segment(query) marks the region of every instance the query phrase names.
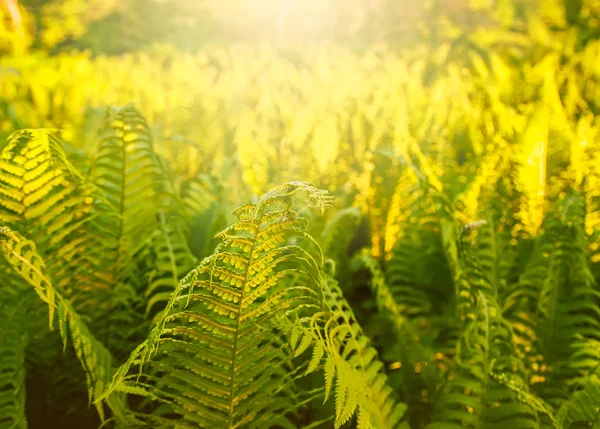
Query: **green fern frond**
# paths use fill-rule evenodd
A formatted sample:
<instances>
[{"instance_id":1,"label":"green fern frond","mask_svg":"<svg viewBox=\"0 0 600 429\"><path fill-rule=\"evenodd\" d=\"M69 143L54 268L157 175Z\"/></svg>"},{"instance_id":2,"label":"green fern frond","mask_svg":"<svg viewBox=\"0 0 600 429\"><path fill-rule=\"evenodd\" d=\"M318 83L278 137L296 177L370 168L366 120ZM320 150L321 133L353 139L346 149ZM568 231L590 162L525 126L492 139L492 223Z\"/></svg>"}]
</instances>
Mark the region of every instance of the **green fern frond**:
<instances>
[{"instance_id":1,"label":"green fern frond","mask_svg":"<svg viewBox=\"0 0 600 429\"><path fill-rule=\"evenodd\" d=\"M416 226L405 234L407 235L391 251L390 258L386 263L386 280L391 292L395 298L397 305L402 306L404 315L417 317L433 313L432 303L439 305L439 298L451 296L452 290L448 288L450 272L445 259L441 240L438 233L430 231L420 230Z\"/></svg>"},{"instance_id":2,"label":"green fern frond","mask_svg":"<svg viewBox=\"0 0 600 429\"><path fill-rule=\"evenodd\" d=\"M88 228L89 249L86 253L90 264L76 272L78 280L89 288L90 292L82 296L87 306L94 309L93 329L115 356L123 359L131 352L129 343L141 341L149 326L143 314L147 304L142 297L149 284L154 286L150 294L159 293L161 284L168 278L167 294L175 289L174 275L178 276L192 265L186 261L186 265L173 267L169 248L187 251L181 227L183 221L175 216L177 206L169 179L155 152L150 130L143 116L131 104L121 108L109 109L100 132L100 138L88 178L97 188L98 202L95 207L95 218ZM165 217L165 226L158 222L161 216Z\"/></svg>"},{"instance_id":3,"label":"green fern frond","mask_svg":"<svg viewBox=\"0 0 600 429\"><path fill-rule=\"evenodd\" d=\"M172 174L163 166L163 171L157 184L157 228L148 239L147 243L136 256L140 271L148 275L148 283L144 293L146 300L146 314L152 313L156 314L162 311L162 307L152 308L159 303L166 303L170 295L176 288L180 278L198 264L188 245L188 238L190 234L189 222L184 201L177 193L174 188Z\"/></svg>"},{"instance_id":4,"label":"green fern frond","mask_svg":"<svg viewBox=\"0 0 600 429\"><path fill-rule=\"evenodd\" d=\"M146 341L137 348L117 373L107 394L117 391L145 396L154 404L135 417L141 421L170 427L190 425L213 428L254 427L270 427L277 425L289 426L289 419L305 394L295 387L295 379L301 374L294 369L293 352L286 346L285 333L293 320L305 312L314 312L322 308L319 267L322 258L314 240L304 232L307 223L292 208L292 196L302 192L310 206L323 209L331 203L331 198L311 185L293 181L267 193L254 204L245 205L234 211L239 221L217 235L221 241L214 253L182 279L169 301L162 316ZM307 241L314 249L311 253L287 241L293 236ZM168 424L159 417L163 412L176 417ZM129 374L132 365L140 365L140 374Z\"/></svg>"},{"instance_id":5,"label":"green fern frond","mask_svg":"<svg viewBox=\"0 0 600 429\"><path fill-rule=\"evenodd\" d=\"M377 257L384 255L386 246L385 242L386 238L386 228L390 222L387 218L388 216L388 208L392 202L396 203L400 200L394 198L394 193L399 177L398 172L402 172L398 167L401 161L396 157L389 154L385 147L386 142L382 140L379 144L379 150L375 151L372 156L372 162L376 161L378 168L368 171L369 188L363 192L362 200L360 205L362 210L368 217L370 228L371 247L373 255ZM399 209L392 213L400 213Z\"/></svg>"},{"instance_id":6,"label":"green fern frond","mask_svg":"<svg viewBox=\"0 0 600 429\"><path fill-rule=\"evenodd\" d=\"M201 174L191 179L186 181L182 184L180 192L181 198L184 204L184 211L190 227L190 248L197 257L204 257L210 254L217 244L214 235L228 224L227 219L227 204L223 196L223 190L213 177Z\"/></svg>"},{"instance_id":7,"label":"green fern frond","mask_svg":"<svg viewBox=\"0 0 600 429\"><path fill-rule=\"evenodd\" d=\"M489 372L493 361L503 377L507 377L521 389L527 390L527 385L523 378L524 369L512 347L512 341L508 325L497 317L497 312L481 293L472 316L478 317L465 327L465 332L458 345L456 360L448 375L448 380L436 405L437 411L434 420L428 429L459 427L481 428L494 427L539 427L536 410L526 402L521 400L517 392L496 380Z\"/></svg>"},{"instance_id":8,"label":"green fern frond","mask_svg":"<svg viewBox=\"0 0 600 429\"><path fill-rule=\"evenodd\" d=\"M439 220L437 214L438 209L435 195L439 192L428 180L437 181L437 177L433 175L429 178L425 176L413 165L409 163L406 159L402 158L402 172L397 183L386 215L385 240L385 256L388 260L395 250L408 243L414 246L415 239L421 239L419 235L435 233L439 230Z\"/></svg>"},{"instance_id":9,"label":"green fern frond","mask_svg":"<svg viewBox=\"0 0 600 429\"><path fill-rule=\"evenodd\" d=\"M313 343L312 357L306 372L313 372L324 359L325 391L325 402L335 390L335 416L334 427L338 428L345 424L356 414L356 426L362 429L379 428L397 428L406 427L406 423L401 421L407 409L405 404L397 402L393 390L389 387L382 362L378 359L377 352L370 344L368 337L364 334L336 281L332 278L330 273L326 273L323 279L323 288L328 311L315 314L312 318L313 336L305 335L300 343L295 347L297 355L301 354Z\"/></svg>"},{"instance_id":10,"label":"green fern frond","mask_svg":"<svg viewBox=\"0 0 600 429\"><path fill-rule=\"evenodd\" d=\"M457 345L456 357L447 377L447 381L437 405L436 416L429 429L459 427L483 428L492 427L540 427L538 411L533 400L525 401L523 392L529 394L525 368L514 345L514 336L510 324L504 319L497 301L497 290L482 270L474 244L466 239L465 233L471 229L445 233L449 257L453 259L453 263L459 315L463 323L463 333ZM505 383L497 382L505 378L510 380L510 387ZM494 373L489 371L495 367Z\"/></svg>"},{"instance_id":11,"label":"green fern frond","mask_svg":"<svg viewBox=\"0 0 600 429\"><path fill-rule=\"evenodd\" d=\"M96 151L96 155L90 174L90 180L96 186L103 197L102 203L98 205L95 226L101 238L94 255L107 272L104 276L97 275L99 281L108 276L103 282L113 286L133 275L128 268L133 267L132 260L138 247L156 229L158 205L157 196L161 172L159 163L153 149L152 140L145 120L133 106L127 106L109 112L101 131L101 139Z\"/></svg>"},{"instance_id":12,"label":"green fern frond","mask_svg":"<svg viewBox=\"0 0 600 429\"><path fill-rule=\"evenodd\" d=\"M13 223L17 221L38 221L52 233L59 231L62 233L62 227L71 223L71 218L56 217L67 207L81 203L77 198L84 199L78 195L74 195L76 186L70 185L70 176L80 178L76 170L67 159L60 141L47 130L23 130L13 133L8 139L7 143L2 152L0 166L0 181L3 196L2 203L3 208L1 220L5 223ZM56 206L63 208L49 217L48 210Z\"/></svg>"},{"instance_id":13,"label":"green fern frond","mask_svg":"<svg viewBox=\"0 0 600 429\"><path fill-rule=\"evenodd\" d=\"M472 180L469 181L466 188L457 198L456 206L457 208L457 218L461 223L466 224L473 222L481 218L482 214L486 212L487 207L485 203L487 198L493 196L498 197L497 184L506 168L507 158L506 154L508 144L501 140L490 152L483 156L479 164Z\"/></svg>"},{"instance_id":14,"label":"green fern frond","mask_svg":"<svg viewBox=\"0 0 600 429\"><path fill-rule=\"evenodd\" d=\"M378 308L382 311L387 312L394 322L395 326L400 327L404 326L407 322L407 316L410 314L406 307L398 303L394 294L390 289L387 283L386 277L377 260L364 251L354 258L359 264L367 268L371 274L370 287L374 290Z\"/></svg>"},{"instance_id":15,"label":"green fern frond","mask_svg":"<svg viewBox=\"0 0 600 429\"><path fill-rule=\"evenodd\" d=\"M394 368L394 386L407 403L411 424L419 426L429 421L432 413L432 405L428 398L434 397L437 387L442 380L440 366L446 367L443 361L453 355L455 323L449 323L447 318L443 318L440 324L431 312L415 312L412 307L420 303L421 307L429 304L428 297L424 294L418 295L414 292L407 295L403 289L392 289L379 262L364 251L353 259L367 269L371 275L368 284L374 293L378 312L382 317L384 328L377 324L377 333L381 332L378 345L384 347L386 359L394 363L389 366ZM413 391L420 391L422 395L414 395ZM448 331L452 335L443 335ZM419 296L419 300L411 299Z\"/></svg>"},{"instance_id":16,"label":"green fern frond","mask_svg":"<svg viewBox=\"0 0 600 429\"><path fill-rule=\"evenodd\" d=\"M73 271L84 262L87 248L84 227L93 218L93 197L91 188L67 159L61 142L47 130L24 130L13 133L10 137L0 156L0 219L14 229L25 233L36 242L48 266L48 270L56 280L58 289L66 290L72 286Z\"/></svg>"},{"instance_id":17,"label":"green fern frond","mask_svg":"<svg viewBox=\"0 0 600 429\"><path fill-rule=\"evenodd\" d=\"M177 226L177 222L167 223L164 210L159 213L159 229L152 239L153 243L151 247L154 253L145 259L151 262L151 269L149 274L148 285L144 295L149 298L146 304L146 313L149 313L156 304L160 302L167 302L171 294L176 288L181 277L192 268L196 260L187 246L186 238L182 228Z\"/></svg>"},{"instance_id":18,"label":"green fern frond","mask_svg":"<svg viewBox=\"0 0 600 429\"><path fill-rule=\"evenodd\" d=\"M34 243L23 238L17 233L3 226L0 230L0 245L3 255L12 267L35 291L48 308L50 329L52 328L55 314L58 324L59 331L65 348L69 339L71 340L75 353L85 372L87 382L90 401L94 401L103 393L112 372L111 363L111 356L101 343L96 340L81 317L74 309L70 302L62 296L60 292L55 289L51 280L45 272L45 265L43 260L37 252ZM98 403L96 407L100 416L104 419L104 407ZM111 407L121 407L116 396L111 403Z\"/></svg>"},{"instance_id":19,"label":"green fern frond","mask_svg":"<svg viewBox=\"0 0 600 429\"><path fill-rule=\"evenodd\" d=\"M403 160L405 164L393 195L387 217L386 235L385 272L386 282L394 296L397 305L402 306L405 316L409 312L415 317L432 312L431 303L448 301L442 297L452 295L452 290L448 290L450 274L444 253L444 249L440 234L442 221L449 209L446 197L434 187L439 185L439 180L431 170L431 166L422 165L430 172L424 176L415 165L408 164Z\"/></svg>"},{"instance_id":20,"label":"green fern frond","mask_svg":"<svg viewBox=\"0 0 600 429\"><path fill-rule=\"evenodd\" d=\"M506 285L516 280L520 264L526 262L526 256L519 247L517 239L525 229L518 214L523 196L516 188L518 182L515 165L511 157L511 147L502 139L497 140L489 153L484 156L467 188L455 199L456 219L465 226L485 222L473 235L477 245L477 254L481 269L500 293L505 293Z\"/></svg>"},{"instance_id":21,"label":"green fern frond","mask_svg":"<svg viewBox=\"0 0 600 429\"><path fill-rule=\"evenodd\" d=\"M597 340L600 329L600 298L590 266L583 220L584 207L581 196L576 191L569 191L556 208L547 218L543 226L543 233L537 241L534 253L519 282L513 286L505 301L504 312L517 331L523 345L530 351L521 353L537 357L535 361L536 386L549 401L563 401L568 394L565 383L585 366L580 360L587 358L576 353L576 346L581 338Z\"/></svg>"},{"instance_id":22,"label":"green fern frond","mask_svg":"<svg viewBox=\"0 0 600 429\"><path fill-rule=\"evenodd\" d=\"M566 429L585 428L596 429L600 428L600 375L596 373L590 375L579 382L577 388L570 398L562 404L557 413L557 419L562 428Z\"/></svg>"},{"instance_id":23,"label":"green fern frond","mask_svg":"<svg viewBox=\"0 0 600 429\"><path fill-rule=\"evenodd\" d=\"M329 258L335 260L338 264L347 259L348 255L349 246L354 234L358 227L362 217L360 210L353 207L349 207L339 211L327 221L321 232L319 242L325 255Z\"/></svg>"},{"instance_id":24,"label":"green fern frond","mask_svg":"<svg viewBox=\"0 0 600 429\"><path fill-rule=\"evenodd\" d=\"M520 220L525 228L525 232L531 236L537 235L544 219L546 191L546 177L548 150L548 136L550 125L550 118L549 109L543 105L537 108L521 138L518 175L519 183L522 193L522 198L520 202L521 209L518 214Z\"/></svg>"}]
</instances>

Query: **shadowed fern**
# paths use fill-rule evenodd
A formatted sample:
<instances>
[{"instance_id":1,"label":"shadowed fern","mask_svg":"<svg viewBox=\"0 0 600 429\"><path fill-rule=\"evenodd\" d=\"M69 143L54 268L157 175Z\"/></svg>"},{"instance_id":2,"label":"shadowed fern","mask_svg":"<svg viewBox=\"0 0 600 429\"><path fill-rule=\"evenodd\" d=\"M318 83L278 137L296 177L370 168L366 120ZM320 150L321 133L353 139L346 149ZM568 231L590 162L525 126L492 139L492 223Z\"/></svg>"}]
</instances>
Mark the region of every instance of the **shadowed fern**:
<instances>
[{"instance_id":1,"label":"shadowed fern","mask_svg":"<svg viewBox=\"0 0 600 429\"><path fill-rule=\"evenodd\" d=\"M458 305L458 313L463 323L462 335L457 344L456 357L447 375L447 380L437 403L437 411L430 429L467 427L472 428L496 427L500 428L525 427L535 428L540 427L539 407L533 405L533 400L523 400L524 395L529 395L525 368L515 348L511 326L503 317L497 301L497 291L481 268L474 245L465 238L470 232L477 233L476 227L456 231L453 226L447 225L445 241L453 266ZM508 381L502 384L499 380L509 380L510 387ZM485 227L482 222L478 227Z\"/></svg>"},{"instance_id":2,"label":"shadowed fern","mask_svg":"<svg viewBox=\"0 0 600 429\"><path fill-rule=\"evenodd\" d=\"M25 383L25 364L26 348L29 342L30 333L25 319L29 316L27 309L27 302L23 300L19 301L19 296L3 297L0 301L0 316L2 320L0 327L0 428L27 429L27 422L25 412L26 388Z\"/></svg>"},{"instance_id":3,"label":"shadowed fern","mask_svg":"<svg viewBox=\"0 0 600 429\"><path fill-rule=\"evenodd\" d=\"M34 243L21 237L18 233L12 231L6 227L1 227L0 232L0 245L3 255L12 267L36 293L39 297L48 307L49 323L51 330L57 318L59 330L65 349L67 345L67 341L71 340L75 353L85 372L87 382L90 401L95 400L104 392L112 372L110 353L95 339L82 319L73 308L69 301L63 297L61 293L55 289L50 279L46 273L44 261L36 251ZM104 409L102 403L97 403L96 407L100 416L104 418ZM110 404L117 409L120 405L116 396Z\"/></svg>"},{"instance_id":4,"label":"shadowed fern","mask_svg":"<svg viewBox=\"0 0 600 429\"><path fill-rule=\"evenodd\" d=\"M148 304L143 300L144 292L150 297L160 291L164 285L168 293L172 292L183 269L189 269L192 265L180 222L173 213L177 212L176 202L166 174L155 152L148 125L140 113L133 106L129 105L122 108L109 110L100 132L100 139L90 173L90 180L96 187L100 197L95 209L96 217L90 228L90 246L89 257L95 266L89 272L79 271L79 277L85 278L94 285L94 293L88 296L95 309L94 330L116 356L124 358L130 353L130 343L139 341L145 334L144 329L148 327L143 316Z\"/></svg>"},{"instance_id":5,"label":"shadowed fern","mask_svg":"<svg viewBox=\"0 0 600 429\"><path fill-rule=\"evenodd\" d=\"M556 415L557 419L561 426L568 429L575 428L585 428L596 429L600 428L600 376L598 370L594 373L591 373L577 381L575 390L571 397L561 405Z\"/></svg>"},{"instance_id":6,"label":"shadowed fern","mask_svg":"<svg viewBox=\"0 0 600 429\"><path fill-rule=\"evenodd\" d=\"M582 339L599 341L600 321L598 310L600 306L600 297L590 266L586 240L583 228L584 208L582 199L578 192L570 190L548 216L544 223L543 230L530 261L520 279L511 289L506 299L504 312L514 326L522 346L521 353L531 360L533 386L550 402L558 405L569 396L568 382L581 371L590 371L595 364L579 347Z\"/></svg>"},{"instance_id":7,"label":"shadowed fern","mask_svg":"<svg viewBox=\"0 0 600 429\"><path fill-rule=\"evenodd\" d=\"M159 201L157 195L161 177L161 170L153 148L151 137L145 120L131 105L126 107L109 111L103 127L100 132L101 136L90 174L90 180L97 187L103 198L97 209L98 215L94 226L99 234L97 246L93 246L94 257L100 270L95 275L99 286L113 289L125 286L135 278L134 270L135 266L134 257L137 250L157 228L157 214Z\"/></svg>"},{"instance_id":8,"label":"shadowed fern","mask_svg":"<svg viewBox=\"0 0 600 429\"><path fill-rule=\"evenodd\" d=\"M338 263L345 262L348 257L349 247L352 239L361 221L361 212L356 208L350 207L338 211L325 225L322 230L319 241L325 255Z\"/></svg>"}]
</instances>

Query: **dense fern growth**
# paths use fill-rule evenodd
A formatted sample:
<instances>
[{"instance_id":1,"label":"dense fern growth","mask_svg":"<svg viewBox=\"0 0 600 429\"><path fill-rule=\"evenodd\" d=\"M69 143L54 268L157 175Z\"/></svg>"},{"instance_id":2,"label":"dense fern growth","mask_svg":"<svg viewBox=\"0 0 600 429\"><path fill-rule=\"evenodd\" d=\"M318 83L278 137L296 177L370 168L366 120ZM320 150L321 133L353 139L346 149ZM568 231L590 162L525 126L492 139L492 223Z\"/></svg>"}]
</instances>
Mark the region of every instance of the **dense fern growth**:
<instances>
[{"instance_id":1,"label":"dense fern growth","mask_svg":"<svg viewBox=\"0 0 600 429\"><path fill-rule=\"evenodd\" d=\"M78 55L0 57L0 319L0 429L94 428L321 429L600 429L600 99L598 1L478 1L467 29L451 16L470 2L434 0L422 6L438 17L423 41L399 51L379 46L358 51L330 45L207 47L197 54L176 53L162 47L121 57ZM493 20L479 20L481 10L494 9ZM0 51L5 29L0 6Z\"/></svg>"},{"instance_id":2,"label":"dense fern growth","mask_svg":"<svg viewBox=\"0 0 600 429\"><path fill-rule=\"evenodd\" d=\"M148 315L154 303L163 301L175 287L180 277L193 266L195 261L188 247L183 209L167 173L155 152L152 138L146 121L132 105L108 109L99 133L99 140L89 174L89 180L96 190L95 218L88 229L93 254L88 256L93 268L78 275L88 280L95 292L88 297L98 313L95 323L95 328L115 354L124 359L130 352L130 343L144 337L145 320L144 309Z\"/></svg>"},{"instance_id":3,"label":"dense fern growth","mask_svg":"<svg viewBox=\"0 0 600 429\"><path fill-rule=\"evenodd\" d=\"M529 263L519 282L512 289L507 302L506 312L521 326L522 343L529 346L524 352L530 357L537 382L534 386L553 402L560 403L569 393L568 384L583 371L587 374L593 373L598 360L588 357L589 347L580 348L587 341L598 341L600 317L596 310L600 304L596 282L590 270L583 227L584 206L581 195L571 190L557 206L556 212L550 213L547 219L545 232L541 237ZM526 332L536 332L537 341L531 341Z\"/></svg>"},{"instance_id":4,"label":"dense fern growth","mask_svg":"<svg viewBox=\"0 0 600 429\"><path fill-rule=\"evenodd\" d=\"M528 389L525 379L525 369L515 350L511 326L502 316L497 300L498 293L485 275L471 245L463 237L450 233L447 245L451 248L450 253L457 258L454 265L459 315L463 323L462 334L458 341L455 360L447 375L447 380L443 389L434 421L429 427L495 427L539 427L540 418L537 409L521 399L521 395L527 395Z\"/></svg>"}]
</instances>

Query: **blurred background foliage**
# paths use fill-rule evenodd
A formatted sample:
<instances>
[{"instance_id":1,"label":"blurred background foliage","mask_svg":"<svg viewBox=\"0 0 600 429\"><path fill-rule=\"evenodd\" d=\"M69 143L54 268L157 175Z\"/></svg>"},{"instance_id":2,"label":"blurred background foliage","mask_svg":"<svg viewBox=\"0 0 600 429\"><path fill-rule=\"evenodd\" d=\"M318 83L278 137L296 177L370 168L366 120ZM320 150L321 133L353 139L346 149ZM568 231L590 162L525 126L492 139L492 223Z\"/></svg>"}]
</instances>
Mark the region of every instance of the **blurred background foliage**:
<instances>
[{"instance_id":1,"label":"blurred background foliage","mask_svg":"<svg viewBox=\"0 0 600 429\"><path fill-rule=\"evenodd\" d=\"M152 45L168 43L182 50L193 51L207 44L246 41L296 42L315 41L344 42L363 47L376 43L397 47L409 46L418 41L468 35L473 38L479 30L510 32L514 36L535 35L543 38L541 24L553 32L568 32L574 28L581 45L597 37L600 5L597 0L430 0L419 2L405 2L390 0L324 0L290 1L258 0L251 2L232 0L1 0L2 26L0 32L0 48L2 53L21 52L28 48L49 50L53 53L73 49L89 49L96 54L115 54L146 49Z\"/></svg>"},{"instance_id":2,"label":"blurred background foliage","mask_svg":"<svg viewBox=\"0 0 600 429\"><path fill-rule=\"evenodd\" d=\"M600 22L600 0L433 0L410 3L387 0L276 2L271 0L243 1L137 0L2 0L0 27L0 136L3 140L15 130L27 127L58 128L73 153L85 157L93 147L94 133L107 105L136 104L152 126L159 150L181 181L206 173L239 189L237 204L248 192L259 195L273 185L301 177L333 190L344 189L366 208L370 207L367 189L372 180L384 182L377 198L393 193L400 157L412 141L437 165L436 174L473 173L472 168L499 145L518 143L532 118L547 120L556 149L549 152L556 165L566 161L573 136L595 127L600 106ZM456 178L452 191L459 192L469 180ZM379 223L371 218L373 233Z\"/></svg>"},{"instance_id":3,"label":"blurred background foliage","mask_svg":"<svg viewBox=\"0 0 600 429\"><path fill-rule=\"evenodd\" d=\"M158 150L181 183L205 173L231 191L232 204L242 203L248 194L260 195L274 185L301 178L348 196L346 203L385 214L393 194L401 160L414 142L432 163L452 196L464 190L479 163L504 145L517 146L539 134L531 123L540 123L551 141L547 177L551 177L572 157L574 136L594 134L600 109L600 0L431 0L413 3L385 0L272 1L110 0L0 0L0 139L23 127L60 129L71 153L83 160L93 151L95 134L107 105L135 104L151 124ZM384 243L385 218L371 212L370 225L375 254L392 248Z\"/></svg>"}]
</instances>

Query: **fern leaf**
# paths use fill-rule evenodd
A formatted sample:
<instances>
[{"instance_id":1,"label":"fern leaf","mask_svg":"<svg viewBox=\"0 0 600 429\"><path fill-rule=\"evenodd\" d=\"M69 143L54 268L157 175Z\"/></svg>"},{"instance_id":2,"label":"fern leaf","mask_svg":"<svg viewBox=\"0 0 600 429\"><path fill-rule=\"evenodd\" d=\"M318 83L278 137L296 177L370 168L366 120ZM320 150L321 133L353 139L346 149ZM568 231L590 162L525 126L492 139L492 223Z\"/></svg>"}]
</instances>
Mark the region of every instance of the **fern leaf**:
<instances>
[{"instance_id":1,"label":"fern leaf","mask_svg":"<svg viewBox=\"0 0 600 429\"><path fill-rule=\"evenodd\" d=\"M102 233L102 239L96 249L97 253L96 257L103 261L102 265L107 267L108 275L107 283L114 285L127 279L131 274L128 269L139 244L145 242L149 235L156 230L157 195L160 173L160 168L153 147L147 124L142 116L131 105L109 112L101 132L101 138L90 174L90 180L98 189L103 197L103 201L97 208L96 228Z\"/></svg>"},{"instance_id":2,"label":"fern leaf","mask_svg":"<svg viewBox=\"0 0 600 429\"><path fill-rule=\"evenodd\" d=\"M323 281L325 300L329 308L329 312L319 313L314 317L325 320L323 337L317 336L315 340L315 348L324 346L327 357L325 363L325 401L335 380L335 393L336 415L334 426L339 427L348 421L356 414L364 423L369 422L374 427L384 427L395 428L400 427L402 418L406 409L405 405L396 401L391 389L387 384L387 378L383 371L383 365L377 357L377 352L369 343L335 280L327 273Z\"/></svg>"},{"instance_id":3,"label":"fern leaf","mask_svg":"<svg viewBox=\"0 0 600 429\"><path fill-rule=\"evenodd\" d=\"M214 253L182 279L147 341L138 347L116 374L108 394L125 386L142 387L176 417L172 424L187 424L213 428L254 427L269 427L286 419L304 393L295 388L294 376L288 370L294 359L294 352L288 349L284 333L289 332L287 318L321 307L318 264L319 251L309 252L298 246L286 244L288 237L298 235L312 246L315 242L302 233L306 223L291 209L292 197L297 193L305 193L305 199L312 207L323 208L330 204L330 197L310 185L298 182L291 182L265 194L257 203L237 210L238 222L218 235L221 241ZM297 333L293 336L301 349L307 343L303 334ZM156 413L143 415L140 420L148 422L159 422ZM131 365L143 365L141 375L129 375ZM240 238L245 240L240 247Z\"/></svg>"},{"instance_id":4,"label":"fern leaf","mask_svg":"<svg viewBox=\"0 0 600 429\"><path fill-rule=\"evenodd\" d=\"M48 130L23 130L13 133L10 137L0 156L0 219L15 230L25 233L38 244L38 248L47 263L47 269L56 280L58 288L70 294L69 288L72 284L73 273L81 264L86 265L85 257L87 248L83 227L93 218L93 190L83 179L66 157L62 142Z\"/></svg>"},{"instance_id":5,"label":"fern leaf","mask_svg":"<svg viewBox=\"0 0 600 429\"><path fill-rule=\"evenodd\" d=\"M592 374L580 382L577 389L568 400L564 402L557 412L557 419L562 427L567 428L588 427L592 429L596 429L600 427L600 376L597 374Z\"/></svg>"},{"instance_id":6,"label":"fern leaf","mask_svg":"<svg viewBox=\"0 0 600 429\"><path fill-rule=\"evenodd\" d=\"M496 382L499 378L490 373L490 369L495 366L500 374L523 388L528 395L527 386L524 380L525 369L513 344L513 334L509 323L503 318L497 300L497 292L482 269L473 245L457 233L446 233L445 238L450 257L454 259L455 284L457 296L459 300L459 314L464 324L462 337L458 341L455 362L449 373L447 382L437 406L436 418L429 428L442 427L451 427L459 425L476 428L499 426L537 427L538 415L538 403L532 400L521 405L521 399L525 397L506 385Z\"/></svg>"},{"instance_id":7,"label":"fern leaf","mask_svg":"<svg viewBox=\"0 0 600 429\"><path fill-rule=\"evenodd\" d=\"M23 238L17 233L3 226L0 230L0 244L3 255L17 273L35 290L38 295L48 306L50 317L50 325L52 329L54 312L58 313L60 333L64 342L70 339L76 354L85 372L88 385L88 390L90 401L96 401L104 391L111 374L111 356L101 343L96 340L81 317L74 309L70 302L62 296L60 292L56 291L50 279L44 272L44 261L37 253L34 243ZM102 403L96 403L96 408L101 418L104 418L104 409ZM111 403L111 407L119 408L121 404L116 396Z\"/></svg>"},{"instance_id":8,"label":"fern leaf","mask_svg":"<svg viewBox=\"0 0 600 429\"><path fill-rule=\"evenodd\" d=\"M582 339L597 339L597 333L600 328L600 318L597 310L600 302L595 280L591 272L584 228L584 210L583 199L578 192L570 189L544 222L544 232L538 239L531 259L518 283L513 286L506 300L504 312L513 325L519 328L523 344L529 347L529 355L537 355L534 372L540 382L534 384L549 402L562 401L568 396L567 381L589 366L587 355L577 352L576 346ZM528 339L529 332L535 333L534 341ZM542 373L541 368L552 368Z\"/></svg>"},{"instance_id":9,"label":"fern leaf","mask_svg":"<svg viewBox=\"0 0 600 429\"><path fill-rule=\"evenodd\" d=\"M329 258L333 259L338 265L347 258L349 245L354 233L358 227L362 216L360 210L350 207L339 211L327 222L322 231L319 243L325 255Z\"/></svg>"},{"instance_id":10,"label":"fern leaf","mask_svg":"<svg viewBox=\"0 0 600 429\"><path fill-rule=\"evenodd\" d=\"M76 273L79 279L90 286L91 292L86 295L86 304L94 308L94 329L117 358L126 357L130 351L129 342L137 342L144 337L148 325L142 314L159 312L165 300L160 298L176 289L178 278L193 266L194 259L187 246L185 221L176 214L181 206L167 173L157 157L148 125L142 115L131 104L121 108L109 109L100 132L100 138L88 178L97 189L98 201L95 207L95 218L88 228L89 246L88 257L92 266ZM148 302L139 298L145 294Z\"/></svg>"}]
</instances>

